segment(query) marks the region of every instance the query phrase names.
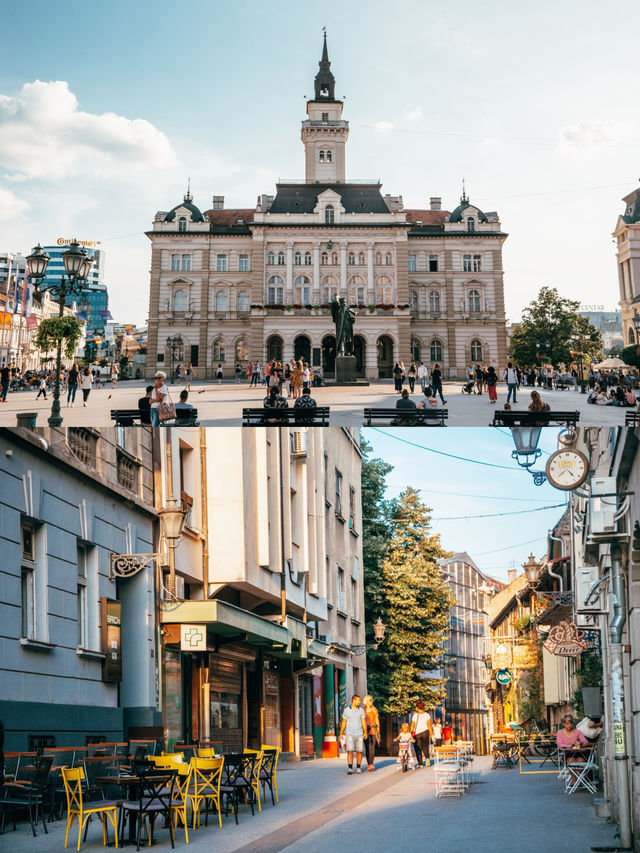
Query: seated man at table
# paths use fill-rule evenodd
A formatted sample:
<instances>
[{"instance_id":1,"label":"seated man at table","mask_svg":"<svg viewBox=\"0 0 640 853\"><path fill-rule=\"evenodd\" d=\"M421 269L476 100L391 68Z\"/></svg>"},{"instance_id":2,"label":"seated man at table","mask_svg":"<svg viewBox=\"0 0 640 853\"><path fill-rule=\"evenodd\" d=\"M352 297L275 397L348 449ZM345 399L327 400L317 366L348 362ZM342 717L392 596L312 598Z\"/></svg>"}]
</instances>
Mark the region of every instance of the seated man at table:
<instances>
[{"instance_id":1,"label":"seated man at table","mask_svg":"<svg viewBox=\"0 0 640 853\"><path fill-rule=\"evenodd\" d=\"M418 408L413 400L411 400L408 389L406 388L402 390L400 398L396 402L396 409L402 410L403 415L393 419L391 423L395 425L400 424L411 424L416 422L415 418L411 418L410 412L416 412Z\"/></svg>"}]
</instances>

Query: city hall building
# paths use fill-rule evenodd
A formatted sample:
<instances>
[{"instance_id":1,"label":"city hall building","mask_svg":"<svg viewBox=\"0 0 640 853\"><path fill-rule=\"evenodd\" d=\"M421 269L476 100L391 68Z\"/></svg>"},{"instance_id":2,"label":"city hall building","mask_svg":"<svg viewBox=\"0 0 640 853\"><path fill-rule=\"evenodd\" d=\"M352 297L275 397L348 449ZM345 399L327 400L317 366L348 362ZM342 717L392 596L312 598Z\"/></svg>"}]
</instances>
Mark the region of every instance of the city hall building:
<instances>
[{"instance_id":1,"label":"city hall building","mask_svg":"<svg viewBox=\"0 0 640 853\"><path fill-rule=\"evenodd\" d=\"M147 372L150 378L160 368L172 373L176 365L191 362L201 378L213 376L219 363L230 377L237 362L302 359L331 378L335 367L335 329L328 304L336 292L356 308L355 340L358 374L369 379L390 378L395 360L439 363L448 377L462 376L469 363L477 361L504 367L507 350L502 258L503 232L496 212L484 212L470 202L465 193L453 211L442 210L441 198L431 197L428 209L405 209L401 196L382 195L380 183L346 180L346 147L350 125L342 118L343 102L335 98L335 80L331 71L325 38L313 99L309 100L301 134L305 156L305 181L279 181L274 195L259 195L255 208L226 209L223 196L213 196L211 209L201 212L188 191L183 201L168 212L158 211L148 235L152 244Z\"/></svg>"}]
</instances>

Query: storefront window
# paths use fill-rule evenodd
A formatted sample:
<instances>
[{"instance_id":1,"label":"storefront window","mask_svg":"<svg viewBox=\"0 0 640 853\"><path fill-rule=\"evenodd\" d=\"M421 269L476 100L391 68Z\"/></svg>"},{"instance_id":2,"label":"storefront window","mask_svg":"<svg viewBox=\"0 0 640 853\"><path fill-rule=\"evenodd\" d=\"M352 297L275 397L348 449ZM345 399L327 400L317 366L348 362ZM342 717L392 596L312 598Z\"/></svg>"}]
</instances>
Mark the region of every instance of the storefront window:
<instances>
[{"instance_id":1,"label":"storefront window","mask_svg":"<svg viewBox=\"0 0 640 853\"><path fill-rule=\"evenodd\" d=\"M214 728L218 728L235 729L241 727L240 708L240 695L232 693L211 692L211 708L210 725Z\"/></svg>"}]
</instances>

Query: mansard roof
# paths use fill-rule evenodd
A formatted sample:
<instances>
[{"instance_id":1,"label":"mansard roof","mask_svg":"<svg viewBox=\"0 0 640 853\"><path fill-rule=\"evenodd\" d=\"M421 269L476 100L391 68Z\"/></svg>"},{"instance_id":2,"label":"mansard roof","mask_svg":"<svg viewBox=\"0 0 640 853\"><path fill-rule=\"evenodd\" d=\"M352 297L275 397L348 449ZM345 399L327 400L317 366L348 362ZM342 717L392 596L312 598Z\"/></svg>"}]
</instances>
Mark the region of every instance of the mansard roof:
<instances>
[{"instance_id":1,"label":"mansard roof","mask_svg":"<svg viewBox=\"0 0 640 853\"><path fill-rule=\"evenodd\" d=\"M407 222L413 223L409 234L432 233L444 232L444 224L449 216L449 211L444 210L418 209L404 209L403 213L405 214ZM417 225L418 221L421 225Z\"/></svg>"},{"instance_id":2,"label":"mansard roof","mask_svg":"<svg viewBox=\"0 0 640 853\"><path fill-rule=\"evenodd\" d=\"M451 222L461 222L465 211L469 209L473 211L477 211L479 221L483 222L487 222L488 220L485 214L478 208L467 201L469 200L464 200L455 209L451 214L449 220Z\"/></svg>"},{"instance_id":3,"label":"mansard roof","mask_svg":"<svg viewBox=\"0 0 640 853\"><path fill-rule=\"evenodd\" d=\"M301 183L299 184L278 184L276 196L270 209L270 214L303 213L313 213L317 205L319 196L327 190L331 190L340 196L342 205L347 213L391 213L380 191L381 184L359 184L339 183L325 184L315 183L311 184Z\"/></svg>"},{"instance_id":4,"label":"mansard roof","mask_svg":"<svg viewBox=\"0 0 640 853\"><path fill-rule=\"evenodd\" d=\"M205 215L210 224L210 232L216 234L249 234L251 233L248 223L253 221L255 209L212 209L205 211Z\"/></svg>"}]
</instances>

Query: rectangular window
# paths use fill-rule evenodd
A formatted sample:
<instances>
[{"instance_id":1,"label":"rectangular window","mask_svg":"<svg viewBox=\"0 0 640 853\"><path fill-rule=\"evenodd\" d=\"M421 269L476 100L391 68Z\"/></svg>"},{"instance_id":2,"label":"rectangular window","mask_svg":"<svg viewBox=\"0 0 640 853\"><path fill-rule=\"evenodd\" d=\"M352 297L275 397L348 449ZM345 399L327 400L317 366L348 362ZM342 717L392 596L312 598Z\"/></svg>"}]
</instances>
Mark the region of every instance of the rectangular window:
<instances>
[{"instance_id":1,"label":"rectangular window","mask_svg":"<svg viewBox=\"0 0 640 853\"><path fill-rule=\"evenodd\" d=\"M239 271L244 272L249 271L249 254L239 254Z\"/></svg>"},{"instance_id":2,"label":"rectangular window","mask_svg":"<svg viewBox=\"0 0 640 853\"><path fill-rule=\"evenodd\" d=\"M463 254L463 271L466 272L471 272L471 255L469 255L465 254L464 256Z\"/></svg>"},{"instance_id":3,"label":"rectangular window","mask_svg":"<svg viewBox=\"0 0 640 853\"><path fill-rule=\"evenodd\" d=\"M191 254L182 254L182 271L191 271Z\"/></svg>"},{"instance_id":4,"label":"rectangular window","mask_svg":"<svg viewBox=\"0 0 640 853\"><path fill-rule=\"evenodd\" d=\"M479 255L474 255L473 258L473 272L477 272L481 271L481 256Z\"/></svg>"},{"instance_id":5,"label":"rectangular window","mask_svg":"<svg viewBox=\"0 0 640 853\"><path fill-rule=\"evenodd\" d=\"M356 505L356 493L354 488L351 485L349 488L349 526L352 530L355 529Z\"/></svg>"},{"instance_id":6,"label":"rectangular window","mask_svg":"<svg viewBox=\"0 0 640 853\"><path fill-rule=\"evenodd\" d=\"M328 454L325 450L324 455L323 478L324 494L325 502L327 505L330 503L329 498L328 475Z\"/></svg>"},{"instance_id":7,"label":"rectangular window","mask_svg":"<svg viewBox=\"0 0 640 853\"><path fill-rule=\"evenodd\" d=\"M88 648L87 622L87 552L85 546L78 542L77 547L77 647L83 649Z\"/></svg>"},{"instance_id":8,"label":"rectangular window","mask_svg":"<svg viewBox=\"0 0 640 853\"><path fill-rule=\"evenodd\" d=\"M438 272L438 255L429 255L428 263L428 267L430 272Z\"/></svg>"},{"instance_id":9,"label":"rectangular window","mask_svg":"<svg viewBox=\"0 0 640 853\"><path fill-rule=\"evenodd\" d=\"M358 592L358 586L356 580L352 579L351 584L351 601L352 599L351 614L352 618L359 621Z\"/></svg>"},{"instance_id":10,"label":"rectangular window","mask_svg":"<svg viewBox=\"0 0 640 853\"><path fill-rule=\"evenodd\" d=\"M268 291L268 305L281 305L283 302L283 286L269 286Z\"/></svg>"},{"instance_id":11,"label":"rectangular window","mask_svg":"<svg viewBox=\"0 0 640 853\"><path fill-rule=\"evenodd\" d=\"M223 272L227 271L227 254L218 254L217 257L216 270L219 272Z\"/></svg>"},{"instance_id":12,"label":"rectangular window","mask_svg":"<svg viewBox=\"0 0 640 853\"><path fill-rule=\"evenodd\" d=\"M337 607L338 611L345 613L347 605L345 599L345 574L343 569L338 565L337 588Z\"/></svg>"},{"instance_id":13,"label":"rectangular window","mask_svg":"<svg viewBox=\"0 0 640 853\"><path fill-rule=\"evenodd\" d=\"M21 637L35 639L35 553L34 530L33 526L23 522L21 526L22 557L21 576Z\"/></svg>"},{"instance_id":14,"label":"rectangular window","mask_svg":"<svg viewBox=\"0 0 640 853\"><path fill-rule=\"evenodd\" d=\"M342 473L337 469L335 469L335 496L334 509L335 515L342 517L342 505L341 501L342 487Z\"/></svg>"},{"instance_id":15,"label":"rectangular window","mask_svg":"<svg viewBox=\"0 0 640 853\"><path fill-rule=\"evenodd\" d=\"M411 272L415 272L416 270L416 256L411 254L409 255L408 256L408 271Z\"/></svg>"},{"instance_id":16,"label":"rectangular window","mask_svg":"<svg viewBox=\"0 0 640 853\"><path fill-rule=\"evenodd\" d=\"M176 254L171 254L171 271L180 271L180 255Z\"/></svg>"}]
</instances>

